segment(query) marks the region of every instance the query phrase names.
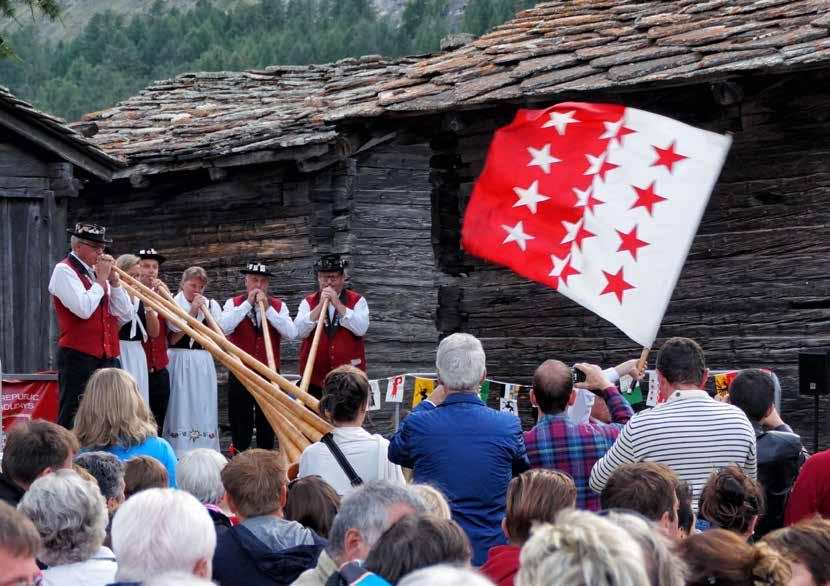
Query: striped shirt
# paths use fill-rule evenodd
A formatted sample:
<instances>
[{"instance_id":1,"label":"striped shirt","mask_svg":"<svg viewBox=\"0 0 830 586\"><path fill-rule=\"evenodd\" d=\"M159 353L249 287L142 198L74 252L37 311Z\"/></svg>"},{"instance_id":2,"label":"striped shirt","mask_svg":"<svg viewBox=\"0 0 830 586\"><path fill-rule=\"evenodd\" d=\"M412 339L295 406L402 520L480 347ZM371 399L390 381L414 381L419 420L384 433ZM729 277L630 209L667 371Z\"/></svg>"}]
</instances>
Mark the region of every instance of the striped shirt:
<instances>
[{"instance_id":1,"label":"striped shirt","mask_svg":"<svg viewBox=\"0 0 830 586\"><path fill-rule=\"evenodd\" d=\"M590 478L590 489L600 492L616 468L623 464L644 461L653 461L670 466L680 480L690 484L693 490L693 508L697 510L698 496L711 473L733 464L740 466L749 477L756 478L756 443L754 429L743 412L733 405L716 401L703 390L680 390L674 392L665 403L636 415L629 421L610 450L593 467Z\"/></svg>"}]
</instances>

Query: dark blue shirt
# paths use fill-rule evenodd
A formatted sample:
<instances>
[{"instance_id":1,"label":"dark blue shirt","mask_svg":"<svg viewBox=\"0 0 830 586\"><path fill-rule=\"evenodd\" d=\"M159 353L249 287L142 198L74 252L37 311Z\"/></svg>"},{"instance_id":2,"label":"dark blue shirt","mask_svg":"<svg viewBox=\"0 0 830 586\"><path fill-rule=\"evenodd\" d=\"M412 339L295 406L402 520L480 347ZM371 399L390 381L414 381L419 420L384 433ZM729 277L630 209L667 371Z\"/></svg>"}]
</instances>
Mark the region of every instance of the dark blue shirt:
<instances>
[{"instance_id":1,"label":"dark blue shirt","mask_svg":"<svg viewBox=\"0 0 830 586\"><path fill-rule=\"evenodd\" d=\"M437 407L427 401L421 402L403 422L391 440L388 453L391 462L413 469L413 482L431 484L443 492L449 500L454 519L466 531L474 550L473 564L481 565L486 561L488 548L507 543L500 525L504 517L507 487L512 477L529 468L520 422L517 416L489 409L475 393L452 393Z\"/></svg>"}]
</instances>

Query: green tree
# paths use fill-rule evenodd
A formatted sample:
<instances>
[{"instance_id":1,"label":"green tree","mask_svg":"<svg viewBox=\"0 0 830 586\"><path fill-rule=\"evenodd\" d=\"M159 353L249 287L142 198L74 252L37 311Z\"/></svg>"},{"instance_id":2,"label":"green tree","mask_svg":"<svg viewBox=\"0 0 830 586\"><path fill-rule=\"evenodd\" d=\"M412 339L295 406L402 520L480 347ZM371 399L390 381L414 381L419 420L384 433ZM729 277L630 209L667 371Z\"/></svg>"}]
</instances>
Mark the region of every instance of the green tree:
<instances>
[{"instance_id":1,"label":"green tree","mask_svg":"<svg viewBox=\"0 0 830 586\"><path fill-rule=\"evenodd\" d=\"M51 20L59 19L60 9L57 0L0 0L0 16L10 18L17 19L16 5L22 5L30 10L33 17L41 15ZM0 58L7 58L17 56L11 46L7 41L5 36L0 35Z\"/></svg>"}]
</instances>

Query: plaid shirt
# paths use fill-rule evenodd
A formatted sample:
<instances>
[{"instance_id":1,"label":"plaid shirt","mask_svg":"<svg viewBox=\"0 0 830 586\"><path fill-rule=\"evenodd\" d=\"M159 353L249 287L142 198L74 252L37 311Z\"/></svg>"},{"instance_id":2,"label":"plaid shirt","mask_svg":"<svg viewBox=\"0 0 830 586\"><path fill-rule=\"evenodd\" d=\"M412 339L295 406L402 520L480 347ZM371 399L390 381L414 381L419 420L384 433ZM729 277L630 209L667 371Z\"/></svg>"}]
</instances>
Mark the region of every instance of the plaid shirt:
<instances>
[{"instance_id":1,"label":"plaid shirt","mask_svg":"<svg viewBox=\"0 0 830 586\"><path fill-rule=\"evenodd\" d=\"M533 428L523 434L531 467L554 469L568 473L573 477L576 488L576 508L595 511L600 509L599 495L590 490L588 483L592 467L609 449L627 422L633 415L632 409L616 387L611 386L603 391L613 424L598 423L576 424L565 412L544 415Z\"/></svg>"}]
</instances>

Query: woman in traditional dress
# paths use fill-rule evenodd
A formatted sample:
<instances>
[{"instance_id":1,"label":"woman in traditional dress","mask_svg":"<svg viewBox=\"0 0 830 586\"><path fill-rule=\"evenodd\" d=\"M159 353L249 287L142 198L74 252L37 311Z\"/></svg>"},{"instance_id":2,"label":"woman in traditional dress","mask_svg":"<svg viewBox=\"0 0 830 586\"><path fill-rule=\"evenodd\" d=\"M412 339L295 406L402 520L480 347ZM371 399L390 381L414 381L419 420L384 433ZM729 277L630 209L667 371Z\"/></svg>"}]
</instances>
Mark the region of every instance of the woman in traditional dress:
<instances>
[{"instance_id":1,"label":"woman in traditional dress","mask_svg":"<svg viewBox=\"0 0 830 586\"><path fill-rule=\"evenodd\" d=\"M142 344L150 337L155 337L159 335L160 326L157 314L152 311L146 311L143 303L140 299L131 297L133 310L131 320L120 324L120 330L119 335L121 351L120 359L122 368L131 374L138 384L139 393L144 401L149 405L149 377L146 356ZM129 254L125 254L118 257L115 265L136 279L140 276L139 257Z\"/></svg>"},{"instance_id":2,"label":"woman in traditional dress","mask_svg":"<svg viewBox=\"0 0 830 586\"><path fill-rule=\"evenodd\" d=\"M191 450L198 448L209 448L219 450L218 407L217 384L215 365L212 356L198 343L170 322L169 349L170 398L162 434L171 444L179 457ZM222 311L217 301L206 299L203 295L208 279L206 271L202 267L194 266L184 271L175 301L192 316L200 321L204 320L204 311L210 311L215 320L220 319Z\"/></svg>"}]
</instances>

